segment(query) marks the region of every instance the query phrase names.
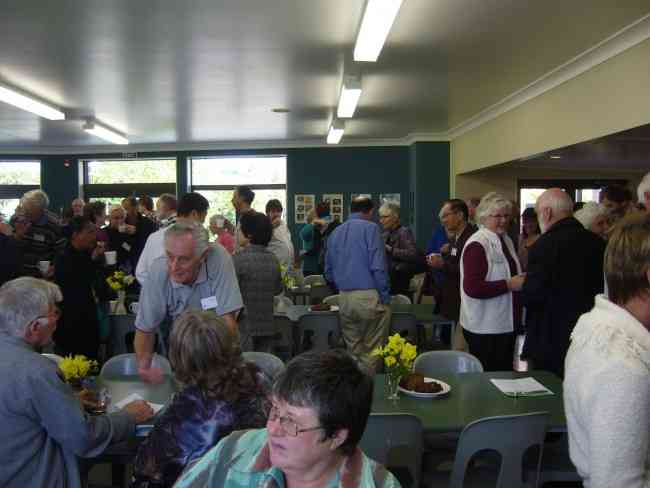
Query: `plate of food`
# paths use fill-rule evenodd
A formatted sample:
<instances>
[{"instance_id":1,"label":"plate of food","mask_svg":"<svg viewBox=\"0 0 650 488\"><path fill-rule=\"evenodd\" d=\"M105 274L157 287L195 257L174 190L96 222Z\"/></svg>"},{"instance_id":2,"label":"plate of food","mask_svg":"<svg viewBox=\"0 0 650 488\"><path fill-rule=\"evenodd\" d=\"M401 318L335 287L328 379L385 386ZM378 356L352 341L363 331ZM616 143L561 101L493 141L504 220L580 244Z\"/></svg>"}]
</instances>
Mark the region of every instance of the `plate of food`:
<instances>
[{"instance_id":1,"label":"plate of food","mask_svg":"<svg viewBox=\"0 0 650 488\"><path fill-rule=\"evenodd\" d=\"M335 312L339 311L339 307L335 305L323 304L317 304L315 305L309 306L308 309L311 312Z\"/></svg>"},{"instance_id":2,"label":"plate of food","mask_svg":"<svg viewBox=\"0 0 650 488\"><path fill-rule=\"evenodd\" d=\"M399 391L400 391L407 395L417 398L432 398L445 395L451 391L451 387L447 384L439 380L421 375L417 373L410 373L400 381Z\"/></svg>"}]
</instances>

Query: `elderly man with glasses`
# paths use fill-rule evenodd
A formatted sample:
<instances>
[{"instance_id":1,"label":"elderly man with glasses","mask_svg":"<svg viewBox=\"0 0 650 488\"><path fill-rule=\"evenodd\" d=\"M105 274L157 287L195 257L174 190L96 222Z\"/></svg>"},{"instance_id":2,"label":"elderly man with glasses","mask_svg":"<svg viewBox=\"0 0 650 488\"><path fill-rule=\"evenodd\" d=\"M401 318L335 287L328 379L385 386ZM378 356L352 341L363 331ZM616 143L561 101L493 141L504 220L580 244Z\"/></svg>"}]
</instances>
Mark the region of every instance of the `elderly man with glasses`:
<instances>
[{"instance_id":1,"label":"elderly man with glasses","mask_svg":"<svg viewBox=\"0 0 650 488\"><path fill-rule=\"evenodd\" d=\"M334 486L391 488L400 486L396 479L382 466L369 459L357 446L364 432L372 400L373 380L362 371L351 356L344 351L333 350L321 353L305 353L292 360L273 386L272 406L265 429L236 432L225 438L177 481L176 488L190 488L212 486L320 487Z\"/></svg>"},{"instance_id":2,"label":"elderly man with glasses","mask_svg":"<svg viewBox=\"0 0 650 488\"><path fill-rule=\"evenodd\" d=\"M35 278L23 277L9 282L0 287L0 408L0 460L0 486L7 488L40 487L61 487L76 488L81 486L78 463L78 457L94 457L102 453L111 442L124 440L133 434L135 425L152 417L153 412L146 402L139 401L128 404L123 410L109 415L91 416L84 414L81 403L60 377L56 363L35 351L50 343L58 318L56 303L62 296L56 285Z\"/></svg>"}]
</instances>

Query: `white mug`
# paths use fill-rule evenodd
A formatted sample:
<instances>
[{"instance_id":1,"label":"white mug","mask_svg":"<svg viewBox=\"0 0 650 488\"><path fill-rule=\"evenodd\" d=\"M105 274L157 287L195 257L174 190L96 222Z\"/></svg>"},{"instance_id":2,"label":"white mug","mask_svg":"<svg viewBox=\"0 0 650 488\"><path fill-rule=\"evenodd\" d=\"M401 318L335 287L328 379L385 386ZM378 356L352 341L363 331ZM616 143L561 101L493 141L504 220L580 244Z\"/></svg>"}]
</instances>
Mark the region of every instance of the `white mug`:
<instances>
[{"instance_id":1,"label":"white mug","mask_svg":"<svg viewBox=\"0 0 650 488\"><path fill-rule=\"evenodd\" d=\"M117 252L115 251L105 251L104 255L105 257L105 261L107 265L115 265L117 260Z\"/></svg>"},{"instance_id":2,"label":"white mug","mask_svg":"<svg viewBox=\"0 0 650 488\"><path fill-rule=\"evenodd\" d=\"M129 311L130 310L132 314L136 314L136 316L138 312L139 302L132 302L129 307Z\"/></svg>"},{"instance_id":3,"label":"white mug","mask_svg":"<svg viewBox=\"0 0 650 488\"><path fill-rule=\"evenodd\" d=\"M38 268L40 271L42 275L46 275L49 270L50 266L50 261L48 260L38 261Z\"/></svg>"}]
</instances>

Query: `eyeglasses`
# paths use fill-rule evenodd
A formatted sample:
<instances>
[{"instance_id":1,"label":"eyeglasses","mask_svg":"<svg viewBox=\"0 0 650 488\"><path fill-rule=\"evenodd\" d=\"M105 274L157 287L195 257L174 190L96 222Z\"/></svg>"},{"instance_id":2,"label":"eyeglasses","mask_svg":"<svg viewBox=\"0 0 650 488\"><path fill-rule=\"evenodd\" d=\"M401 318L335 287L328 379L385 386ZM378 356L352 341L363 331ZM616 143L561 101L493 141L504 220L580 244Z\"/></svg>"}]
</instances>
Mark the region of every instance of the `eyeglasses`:
<instances>
[{"instance_id":1,"label":"eyeglasses","mask_svg":"<svg viewBox=\"0 0 650 488\"><path fill-rule=\"evenodd\" d=\"M284 432L288 435L293 437L297 437L299 433L323 429L323 427L319 426L301 429L300 430L298 426L293 420L288 417L279 415L279 410L276 406L272 406L270 410L268 420L272 422L279 422Z\"/></svg>"}]
</instances>

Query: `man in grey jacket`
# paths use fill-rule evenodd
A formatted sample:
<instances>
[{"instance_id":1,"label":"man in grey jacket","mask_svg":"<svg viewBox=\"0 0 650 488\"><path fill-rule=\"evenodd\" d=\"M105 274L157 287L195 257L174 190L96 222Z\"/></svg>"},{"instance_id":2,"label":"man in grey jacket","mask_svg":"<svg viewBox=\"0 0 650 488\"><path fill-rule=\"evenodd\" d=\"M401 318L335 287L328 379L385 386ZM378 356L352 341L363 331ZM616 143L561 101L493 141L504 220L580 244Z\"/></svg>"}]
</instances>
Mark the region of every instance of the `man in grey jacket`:
<instances>
[{"instance_id":1,"label":"man in grey jacket","mask_svg":"<svg viewBox=\"0 0 650 488\"><path fill-rule=\"evenodd\" d=\"M58 375L56 363L34 351L50 342L58 317L56 302L62 298L57 286L42 280L24 277L7 282L0 289L0 440L0 486L7 488L32 486L77 488L81 486L77 457L97 457L111 442L123 440L133 433L135 424L148 420L154 413L144 401L133 402L115 414L92 417L85 415L80 401Z\"/></svg>"}]
</instances>

